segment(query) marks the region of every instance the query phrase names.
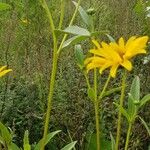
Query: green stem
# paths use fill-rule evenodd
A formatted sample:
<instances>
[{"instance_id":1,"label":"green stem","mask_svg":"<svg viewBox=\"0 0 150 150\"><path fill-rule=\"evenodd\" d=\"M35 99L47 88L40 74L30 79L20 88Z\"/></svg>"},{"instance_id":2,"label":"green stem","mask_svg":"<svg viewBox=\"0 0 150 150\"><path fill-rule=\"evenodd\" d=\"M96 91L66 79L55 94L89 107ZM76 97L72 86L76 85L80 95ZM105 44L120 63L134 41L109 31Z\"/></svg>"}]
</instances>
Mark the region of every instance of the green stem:
<instances>
[{"instance_id":1,"label":"green stem","mask_svg":"<svg viewBox=\"0 0 150 150\"><path fill-rule=\"evenodd\" d=\"M64 12L65 8L65 1L63 0L61 0L61 12L60 16L59 27L57 28L61 29L62 27L63 22L64 18L64 14L65 10Z\"/></svg>"},{"instance_id":2,"label":"green stem","mask_svg":"<svg viewBox=\"0 0 150 150\"><path fill-rule=\"evenodd\" d=\"M55 27L54 22L52 16L52 15L45 0L43 0L42 3L45 10L47 14L49 20L51 32L52 32L53 40L54 44L53 42L54 47L57 45L57 41L55 31ZM57 50L57 48L54 48L54 50Z\"/></svg>"},{"instance_id":3,"label":"green stem","mask_svg":"<svg viewBox=\"0 0 150 150\"><path fill-rule=\"evenodd\" d=\"M115 150L118 150L119 148L120 137L121 129L121 109L119 109L118 117L117 132L116 141ZM126 83L125 84L126 80L126 75L127 77L126 73L127 74L125 70L122 81L122 86L120 100L120 108L124 106L123 105L125 95L125 91Z\"/></svg>"},{"instance_id":4,"label":"green stem","mask_svg":"<svg viewBox=\"0 0 150 150\"><path fill-rule=\"evenodd\" d=\"M55 81L57 69L57 65L58 61L59 53L56 53L61 50L63 44L67 36L65 35L62 41L60 47L59 45L59 49L57 49L57 40L55 32L55 28L52 16L47 4L45 0L42 0L42 4L48 16L48 17L50 24L51 32L52 30L53 42L54 47L53 50L54 50L53 53L53 58L52 73L51 75L49 91L47 105L46 116L44 128L43 139L41 145L40 150L44 150L46 138L48 130L50 115L51 110L52 106L52 101L54 90ZM81 0L78 1L78 6L75 11L69 25L72 25L73 22L77 13L79 5L80 5Z\"/></svg>"},{"instance_id":5,"label":"green stem","mask_svg":"<svg viewBox=\"0 0 150 150\"><path fill-rule=\"evenodd\" d=\"M57 39L55 33L55 28L52 16L47 4L45 0L43 0L42 3L45 10L47 14L49 20L50 26L51 32L52 30L53 42L54 47L53 50L54 50L53 53L53 59L52 72L50 82L49 91L47 105L46 115L44 127L43 139L41 144L41 148L39 149L44 150L46 138L48 130L49 122L50 118L50 114L52 106L52 100L54 91L55 77L56 77L57 65L58 58L57 51Z\"/></svg>"},{"instance_id":6,"label":"green stem","mask_svg":"<svg viewBox=\"0 0 150 150\"><path fill-rule=\"evenodd\" d=\"M70 27L73 23L76 15L78 11L79 5L80 7L81 0L79 0L76 8L71 20L69 24ZM59 47L57 53L59 54L66 39L68 35L69 34L65 34Z\"/></svg>"},{"instance_id":7,"label":"green stem","mask_svg":"<svg viewBox=\"0 0 150 150\"><path fill-rule=\"evenodd\" d=\"M129 123L129 125L126 139L125 148L124 150L127 150L128 148L130 135L132 126L132 123Z\"/></svg>"},{"instance_id":8,"label":"green stem","mask_svg":"<svg viewBox=\"0 0 150 150\"><path fill-rule=\"evenodd\" d=\"M50 81L50 85L49 87L50 89L48 97L47 107L46 116L44 128L43 141L43 143L41 147L41 150L44 150L46 137L47 135L49 123L50 118L50 114L52 106L52 101L54 90L55 80L57 69L58 56L57 53L54 53L53 59L52 72Z\"/></svg>"},{"instance_id":9,"label":"green stem","mask_svg":"<svg viewBox=\"0 0 150 150\"><path fill-rule=\"evenodd\" d=\"M98 99L99 100L102 98L105 92L109 82L111 78L110 74L109 77L107 79L107 81L106 81L102 91L99 96Z\"/></svg>"},{"instance_id":10,"label":"green stem","mask_svg":"<svg viewBox=\"0 0 150 150\"><path fill-rule=\"evenodd\" d=\"M84 74L88 88L89 90L91 88L89 80L86 73L84 73Z\"/></svg>"},{"instance_id":11,"label":"green stem","mask_svg":"<svg viewBox=\"0 0 150 150\"><path fill-rule=\"evenodd\" d=\"M100 150L100 131L99 116L99 108L97 94L97 71L98 70L94 69L94 89L95 93L94 91L95 97L94 103L95 113L96 125L96 129L97 143L97 150Z\"/></svg>"}]
</instances>

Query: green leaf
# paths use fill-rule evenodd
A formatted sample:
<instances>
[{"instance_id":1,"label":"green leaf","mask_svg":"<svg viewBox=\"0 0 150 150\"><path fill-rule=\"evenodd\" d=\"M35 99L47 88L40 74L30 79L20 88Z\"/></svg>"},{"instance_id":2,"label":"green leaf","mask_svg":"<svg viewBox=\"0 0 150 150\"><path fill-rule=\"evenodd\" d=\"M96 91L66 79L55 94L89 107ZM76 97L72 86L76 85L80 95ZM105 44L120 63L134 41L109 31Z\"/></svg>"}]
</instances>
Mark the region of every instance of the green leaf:
<instances>
[{"instance_id":1,"label":"green leaf","mask_svg":"<svg viewBox=\"0 0 150 150\"><path fill-rule=\"evenodd\" d=\"M107 30L102 30L100 31L96 31L91 33L91 36L97 36L105 34L109 33L108 32Z\"/></svg>"},{"instance_id":2,"label":"green leaf","mask_svg":"<svg viewBox=\"0 0 150 150\"><path fill-rule=\"evenodd\" d=\"M107 96L111 96L110 95L115 93L121 91L122 87L116 87L118 88L114 88L105 92L102 96L102 98Z\"/></svg>"},{"instance_id":3,"label":"green leaf","mask_svg":"<svg viewBox=\"0 0 150 150\"><path fill-rule=\"evenodd\" d=\"M62 47L63 48L64 48L73 44L75 44L84 40L88 38L86 36L82 36L78 35L79 36L75 36L65 41Z\"/></svg>"},{"instance_id":4,"label":"green leaf","mask_svg":"<svg viewBox=\"0 0 150 150\"><path fill-rule=\"evenodd\" d=\"M46 140L44 145L48 144L53 137L60 132L62 131L60 130L56 130L58 131L55 131L51 133L50 133L46 136ZM42 138L35 147L35 149L33 150L40 150L41 145L42 141Z\"/></svg>"},{"instance_id":5,"label":"green leaf","mask_svg":"<svg viewBox=\"0 0 150 150\"><path fill-rule=\"evenodd\" d=\"M20 150L20 149L16 144L12 143L11 144L8 149L9 150Z\"/></svg>"},{"instance_id":6,"label":"green leaf","mask_svg":"<svg viewBox=\"0 0 150 150\"><path fill-rule=\"evenodd\" d=\"M150 94L148 94L142 98L140 102L140 107L141 107L147 103L149 100L150 102Z\"/></svg>"},{"instance_id":7,"label":"green leaf","mask_svg":"<svg viewBox=\"0 0 150 150\"><path fill-rule=\"evenodd\" d=\"M92 20L91 16L89 16L85 10L84 10L80 5L78 10L80 14L82 19L86 25L90 28L92 28L93 24L93 18ZM77 8L78 3L77 5L77 2L73 1L74 4Z\"/></svg>"},{"instance_id":8,"label":"green leaf","mask_svg":"<svg viewBox=\"0 0 150 150\"><path fill-rule=\"evenodd\" d=\"M86 146L86 150L97 150L97 140L96 135L94 132L91 136L90 134L90 140L86 142L88 142ZM111 142L107 140L104 136L102 136L99 142L100 142L101 148L103 150L111 150Z\"/></svg>"},{"instance_id":9,"label":"green leaf","mask_svg":"<svg viewBox=\"0 0 150 150\"><path fill-rule=\"evenodd\" d=\"M25 130L23 143L24 150L31 150L31 147L29 143L29 136L28 138L29 134L28 129L26 132Z\"/></svg>"},{"instance_id":10,"label":"green leaf","mask_svg":"<svg viewBox=\"0 0 150 150\"><path fill-rule=\"evenodd\" d=\"M131 118L132 117L133 117L136 111L136 107L135 103L136 99L135 101L133 97L129 92L128 95L128 107L127 111Z\"/></svg>"},{"instance_id":11,"label":"green leaf","mask_svg":"<svg viewBox=\"0 0 150 150\"><path fill-rule=\"evenodd\" d=\"M113 133L110 133L111 141L111 150L115 150L115 140L112 134Z\"/></svg>"},{"instance_id":12,"label":"green leaf","mask_svg":"<svg viewBox=\"0 0 150 150\"><path fill-rule=\"evenodd\" d=\"M145 121L139 116L138 116L140 119L142 123L146 129L150 137L150 129Z\"/></svg>"},{"instance_id":13,"label":"green leaf","mask_svg":"<svg viewBox=\"0 0 150 150\"><path fill-rule=\"evenodd\" d=\"M72 34L77 35L90 37L91 35L89 31L87 29L76 26L70 26L65 29L61 31L68 34Z\"/></svg>"},{"instance_id":14,"label":"green leaf","mask_svg":"<svg viewBox=\"0 0 150 150\"><path fill-rule=\"evenodd\" d=\"M140 80L138 76L136 76L133 81L131 86L130 93L132 95L133 99L138 100L136 101L140 100Z\"/></svg>"},{"instance_id":15,"label":"green leaf","mask_svg":"<svg viewBox=\"0 0 150 150\"><path fill-rule=\"evenodd\" d=\"M0 136L0 144L4 145L5 143L5 142L2 136Z\"/></svg>"},{"instance_id":16,"label":"green leaf","mask_svg":"<svg viewBox=\"0 0 150 150\"><path fill-rule=\"evenodd\" d=\"M3 139L6 143L8 145L10 145L12 140L12 138L11 134L7 128L0 122L0 132Z\"/></svg>"},{"instance_id":17,"label":"green leaf","mask_svg":"<svg viewBox=\"0 0 150 150\"><path fill-rule=\"evenodd\" d=\"M11 6L8 4L0 2L0 11L4 11L5 10L11 9Z\"/></svg>"},{"instance_id":18,"label":"green leaf","mask_svg":"<svg viewBox=\"0 0 150 150\"><path fill-rule=\"evenodd\" d=\"M106 35L111 42L117 42L115 40L111 35L107 34Z\"/></svg>"},{"instance_id":19,"label":"green leaf","mask_svg":"<svg viewBox=\"0 0 150 150\"><path fill-rule=\"evenodd\" d=\"M116 107L119 107L117 108L121 111L122 115L128 120L129 123L131 121L130 117L127 111L122 107L116 103L114 103Z\"/></svg>"},{"instance_id":20,"label":"green leaf","mask_svg":"<svg viewBox=\"0 0 150 150\"><path fill-rule=\"evenodd\" d=\"M83 70L84 65L84 61L85 55L84 57L83 51L81 45L75 45L75 57L77 61L77 63L81 70L82 68Z\"/></svg>"},{"instance_id":21,"label":"green leaf","mask_svg":"<svg viewBox=\"0 0 150 150\"><path fill-rule=\"evenodd\" d=\"M78 142L76 141L72 142L71 143L67 145L63 148L60 150L71 150L76 146L74 145Z\"/></svg>"},{"instance_id":22,"label":"green leaf","mask_svg":"<svg viewBox=\"0 0 150 150\"><path fill-rule=\"evenodd\" d=\"M93 102L95 98L95 93L93 88L89 88L87 92L88 94L88 96Z\"/></svg>"},{"instance_id":23,"label":"green leaf","mask_svg":"<svg viewBox=\"0 0 150 150\"><path fill-rule=\"evenodd\" d=\"M140 98L140 80L138 76L136 76L133 80L131 86L129 95L128 100L128 112L130 116L133 116L136 110L136 103L139 102Z\"/></svg>"},{"instance_id":24,"label":"green leaf","mask_svg":"<svg viewBox=\"0 0 150 150\"><path fill-rule=\"evenodd\" d=\"M137 14L141 14L145 12L145 8L144 3L140 0L138 0L134 8L134 10Z\"/></svg>"}]
</instances>

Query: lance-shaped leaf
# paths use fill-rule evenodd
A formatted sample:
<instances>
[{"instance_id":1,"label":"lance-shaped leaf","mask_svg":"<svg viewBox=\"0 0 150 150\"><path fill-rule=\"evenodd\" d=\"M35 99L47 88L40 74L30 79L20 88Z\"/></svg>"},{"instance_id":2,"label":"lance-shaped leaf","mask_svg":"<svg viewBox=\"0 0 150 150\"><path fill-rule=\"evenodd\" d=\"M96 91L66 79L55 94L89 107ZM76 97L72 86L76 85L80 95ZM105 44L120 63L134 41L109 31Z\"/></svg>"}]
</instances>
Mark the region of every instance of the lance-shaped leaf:
<instances>
[{"instance_id":1,"label":"lance-shaped leaf","mask_svg":"<svg viewBox=\"0 0 150 150\"><path fill-rule=\"evenodd\" d=\"M117 108L118 106L119 111L120 110L122 114L128 121L129 123L131 121L130 117L127 111L122 107L118 104L116 103L114 103Z\"/></svg>"},{"instance_id":2,"label":"lance-shaped leaf","mask_svg":"<svg viewBox=\"0 0 150 150\"><path fill-rule=\"evenodd\" d=\"M82 68L83 70L84 64L84 57L85 57L83 53L83 49L82 49L81 45L75 45L75 56L77 63L81 70Z\"/></svg>"},{"instance_id":3,"label":"lance-shaped leaf","mask_svg":"<svg viewBox=\"0 0 150 150\"><path fill-rule=\"evenodd\" d=\"M44 145L48 144L53 137L60 132L62 131L60 130L56 131L53 131L55 132L49 133L46 137L46 139ZM35 147L35 149L33 150L40 150L40 149L42 142L42 138Z\"/></svg>"},{"instance_id":4,"label":"lance-shaped leaf","mask_svg":"<svg viewBox=\"0 0 150 150\"><path fill-rule=\"evenodd\" d=\"M141 107L147 103L149 100L150 102L150 94L148 94L142 98L140 102L140 107Z\"/></svg>"},{"instance_id":5,"label":"lance-shaped leaf","mask_svg":"<svg viewBox=\"0 0 150 150\"><path fill-rule=\"evenodd\" d=\"M12 143L11 144L8 148L8 150L23 150L19 148L16 144ZM25 149L24 148L24 150L25 150Z\"/></svg>"},{"instance_id":6,"label":"lance-shaped leaf","mask_svg":"<svg viewBox=\"0 0 150 150\"><path fill-rule=\"evenodd\" d=\"M65 29L60 31L68 34L80 35L83 36L88 36L89 38L91 34L90 33L87 29L79 27L80 26L70 26ZM58 29L58 31L59 31L59 30Z\"/></svg>"},{"instance_id":7,"label":"lance-shaped leaf","mask_svg":"<svg viewBox=\"0 0 150 150\"><path fill-rule=\"evenodd\" d=\"M75 142L72 142L67 145L63 148L60 150L71 150L76 146L74 145L78 142L77 141L73 141Z\"/></svg>"},{"instance_id":8,"label":"lance-shaped leaf","mask_svg":"<svg viewBox=\"0 0 150 150\"><path fill-rule=\"evenodd\" d=\"M138 76L134 78L131 86L129 95L128 100L128 112L130 116L134 114L136 110L136 104L135 103L139 102L140 98L140 80Z\"/></svg>"},{"instance_id":9,"label":"lance-shaped leaf","mask_svg":"<svg viewBox=\"0 0 150 150\"><path fill-rule=\"evenodd\" d=\"M7 128L8 127L5 127L0 121L0 132L1 136L8 146L9 145L10 145L12 141L12 137L11 134Z\"/></svg>"},{"instance_id":10,"label":"lance-shaped leaf","mask_svg":"<svg viewBox=\"0 0 150 150\"><path fill-rule=\"evenodd\" d=\"M63 43L62 49L66 47L80 42L88 38L86 37L88 36L82 36L78 35L76 36L75 36L67 40Z\"/></svg>"},{"instance_id":11,"label":"lance-shaped leaf","mask_svg":"<svg viewBox=\"0 0 150 150\"><path fill-rule=\"evenodd\" d=\"M138 101L139 99L140 101L140 80L138 76L136 76L133 81L131 86L130 93L134 99Z\"/></svg>"},{"instance_id":12,"label":"lance-shaped leaf","mask_svg":"<svg viewBox=\"0 0 150 150\"><path fill-rule=\"evenodd\" d=\"M117 42L115 40L111 35L107 34L106 35L111 42Z\"/></svg>"},{"instance_id":13,"label":"lance-shaped leaf","mask_svg":"<svg viewBox=\"0 0 150 150\"><path fill-rule=\"evenodd\" d=\"M113 133L110 133L111 141L111 149L114 150L115 150L115 140L112 134Z\"/></svg>"},{"instance_id":14,"label":"lance-shaped leaf","mask_svg":"<svg viewBox=\"0 0 150 150\"><path fill-rule=\"evenodd\" d=\"M92 20L91 16L89 16L85 10L84 10L80 5L78 10L80 14L82 19L87 26L91 28L92 28L93 24L93 18ZM77 8L78 3L77 5L77 2L73 1L73 3Z\"/></svg>"},{"instance_id":15,"label":"lance-shaped leaf","mask_svg":"<svg viewBox=\"0 0 150 150\"><path fill-rule=\"evenodd\" d=\"M146 129L150 137L150 129L145 121L139 116L138 116L142 123Z\"/></svg>"}]
</instances>

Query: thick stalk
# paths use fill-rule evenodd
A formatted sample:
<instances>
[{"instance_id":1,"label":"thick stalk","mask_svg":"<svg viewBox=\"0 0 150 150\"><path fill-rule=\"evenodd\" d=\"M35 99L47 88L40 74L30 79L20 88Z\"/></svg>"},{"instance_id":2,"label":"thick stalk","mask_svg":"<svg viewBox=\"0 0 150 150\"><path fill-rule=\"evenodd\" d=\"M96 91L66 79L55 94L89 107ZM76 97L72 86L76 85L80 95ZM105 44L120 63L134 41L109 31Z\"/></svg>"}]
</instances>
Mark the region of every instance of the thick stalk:
<instances>
[{"instance_id":1,"label":"thick stalk","mask_svg":"<svg viewBox=\"0 0 150 150\"><path fill-rule=\"evenodd\" d=\"M54 47L53 50L53 59L52 72L50 81L49 92L47 104L46 116L45 121L44 128L43 139L41 144L41 148L39 149L44 150L46 137L47 135L49 123L50 118L50 114L52 106L52 101L54 90L55 79L56 75L57 67L57 62L58 58L57 51L57 41L55 33L55 28L52 16L50 11L45 0L43 0L42 3L45 10L47 14L49 20L50 26L51 32L52 30L53 42Z\"/></svg>"},{"instance_id":2,"label":"thick stalk","mask_svg":"<svg viewBox=\"0 0 150 150\"><path fill-rule=\"evenodd\" d=\"M46 137L47 135L49 123L51 109L52 107L52 101L54 90L55 80L57 69L57 65L59 53L56 53L61 50L63 44L67 36L65 35L62 41L60 47L59 45L59 49L57 49L57 40L55 32L55 28L52 16L50 11L45 0L42 0L42 4L48 16L49 21L50 25L50 28L52 32L53 40L53 44L54 46L53 51L54 49L53 54L53 59L52 72L50 82L50 87L47 104L46 116L44 128L43 140L42 141L40 150L44 150ZM78 1L78 6L75 11L71 20L69 26L72 25L73 22L77 13L79 5L80 5L81 0Z\"/></svg>"},{"instance_id":3,"label":"thick stalk","mask_svg":"<svg viewBox=\"0 0 150 150\"><path fill-rule=\"evenodd\" d=\"M99 107L97 95L97 71L98 70L94 69L94 89L95 93L94 91L95 97L94 102L95 114L96 126L96 130L97 144L97 150L100 150L100 131L99 116Z\"/></svg>"},{"instance_id":4,"label":"thick stalk","mask_svg":"<svg viewBox=\"0 0 150 150\"><path fill-rule=\"evenodd\" d=\"M43 141L43 143L41 147L41 150L44 150L46 137L47 135L49 123L51 109L52 107L52 101L54 90L55 80L57 69L58 56L57 53L54 53L53 60L52 72L50 81L50 85L49 87L50 89L48 97L47 107L46 116L44 128Z\"/></svg>"},{"instance_id":5,"label":"thick stalk","mask_svg":"<svg viewBox=\"0 0 150 150\"><path fill-rule=\"evenodd\" d=\"M119 109L118 117L117 132L116 141L115 150L118 150L119 148L120 137L121 129L121 117L122 119L121 114L121 109ZM125 85L126 79L126 75L127 77L126 72L125 70L122 81L122 86L120 100L120 108L124 106L123 105L125 95L125 91L126 83Z\"/></svg>"},{"instance_id":6,"label":"thick stalk","mask_svg":"<svg viewBox=\"0 0 150 150\"><path fill-rule=\"evenodd\" d=\"M132 123L129 123L129 125L126 139L125 148L124 150L127 150L128 148L130 135L132 126Z\"/></svg>"}]
</instances>

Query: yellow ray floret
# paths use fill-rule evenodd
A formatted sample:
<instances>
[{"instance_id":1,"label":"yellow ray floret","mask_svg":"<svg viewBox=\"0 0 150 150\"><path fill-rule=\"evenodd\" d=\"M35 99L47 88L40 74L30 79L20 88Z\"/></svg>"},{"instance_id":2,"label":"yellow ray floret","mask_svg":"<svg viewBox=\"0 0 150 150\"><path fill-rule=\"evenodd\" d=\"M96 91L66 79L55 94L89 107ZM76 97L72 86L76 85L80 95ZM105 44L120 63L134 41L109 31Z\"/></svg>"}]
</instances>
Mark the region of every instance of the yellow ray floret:
<instances>
[{"instance_id":1,"label":"yellow ray floret","mask_svg":"<svg viewBox=\"0 0 150 150\"><path fill-rule=\"evenodd\" d=\"M0 77L4 76L6 74L11 71L13 70L11 69L6 69L7 66L4 66L0 67Z\"/></svg>"},{"instance_id":2,"label":"yellow ray floret","mask_svg":"<svg viewBox=\"0 0 150 150\"><path fill-rule=\"evenodd\" d=\"M95 40L92 41L94 44L96 48L90 50L89 52L95 55L91 57L86 59L85 61L85 65L87 70L88 71L95 68L99 68L99 72L101 73L106 69L110 67L110 75L115 78L118 67L121 66L130 71L132 70L132 65L131 61L132 57L133 57L139 54L145 54L146 52L145 48L148 41L148 36L139 37L137 38L136 36L132 36L126 43L122 37L118 40L118 43L114 42L112 42L108 44L104 42L103 42L100 44Z\"/></svg>"}]
</instances>

